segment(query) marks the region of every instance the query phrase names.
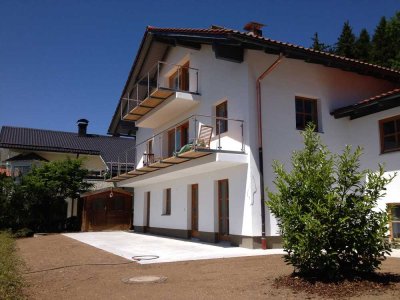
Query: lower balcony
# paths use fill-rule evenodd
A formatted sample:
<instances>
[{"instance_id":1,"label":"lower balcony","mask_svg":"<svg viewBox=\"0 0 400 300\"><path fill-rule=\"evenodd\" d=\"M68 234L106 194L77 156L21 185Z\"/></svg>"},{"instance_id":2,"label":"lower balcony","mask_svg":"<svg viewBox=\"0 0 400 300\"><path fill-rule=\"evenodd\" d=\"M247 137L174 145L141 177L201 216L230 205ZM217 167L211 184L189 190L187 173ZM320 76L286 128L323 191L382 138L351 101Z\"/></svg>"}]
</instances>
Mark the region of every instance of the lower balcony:
<instances>
[{"instance_id":1,"label":"lower balcony","mask_svg":"<svg viewBox=\"0 0 400 300\"><path fill-rule=\"evenodd\" d=\"M244 130L244 122L240 120L208 116L196 115L182 121L168 129L155 135L148 139L138 144L135 149L127 150L136 152L136 160L134 169L129 167L129 162L123 163L118 163L118 173L107 181L120 182L119 186L123 186L127 184L134 185L147 183L153 180L162 180L166 175L169 178L177 178L191 174L197 174L223 168L247 163L247 155L245 154L243 134ZM128 156L125 152L120 161L124 161L123 157Z\"/></svg>"}]
</instances>

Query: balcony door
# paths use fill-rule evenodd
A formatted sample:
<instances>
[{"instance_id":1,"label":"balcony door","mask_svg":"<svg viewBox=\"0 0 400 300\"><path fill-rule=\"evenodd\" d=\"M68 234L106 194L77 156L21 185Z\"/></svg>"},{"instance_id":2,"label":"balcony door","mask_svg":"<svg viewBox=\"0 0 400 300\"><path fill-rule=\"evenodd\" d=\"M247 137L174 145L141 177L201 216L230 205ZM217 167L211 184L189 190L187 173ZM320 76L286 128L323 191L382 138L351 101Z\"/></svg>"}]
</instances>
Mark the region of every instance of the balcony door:
<instances>
[{"instance_id":1,"label":"balcony door","mask_svg":"<svg viewBox=\"0 0 400 300\"><path fill-rule=\"evenodd\" d=\"M145 198L146 212L146 218L144 231L147 232L149 227L150 227L150 210L151 204L150 199L151 196L150 191L145 193L146 199Z\"/></svg>"},{"instance_id":2,"label":"balcony door","mask_svg":"<svg viewBox=\"0 0 400 300\"><path fill-rule=\"evenodd\" d=\"M198 227L198 184L192 184L191 187L191 205L191 236L193 237L197 237L199 236Z\"/></svg>"},{"instance_id":3,"label":"balcony door","mask_svg":"<svg viewBox=\"0 0 400 300\"><path fill-rule=\"evenodd\" d=\"M189 62L187 62L187 63L183 65L178 67L176 71L169 78L169 87L173 90L189 91Z\"/></svg>"},{"instance_id":4,"label":"balcony door","mask_svg":"<svg viewBox=\"0 0 400 300\"><path fill-rule=\"evenodd\" d=\"M223 179L225 180L219 180L218 183L218 223L219 227L218 232L218 239L221 240L228 240L229 238L229 186L228 179Z\"/></svg>"},{"instance_id":5,"label":"balcony door","mask_svg":"<svg viewBox=\"0 0 400 300\"><path fill-rule=\"evenodd\" d=\"M168 157L174 156L174 152L178 152L184 145L188 144L189 140L189 123L187 122L173 129L168 132Z\"/></svg>"}]
</instances>

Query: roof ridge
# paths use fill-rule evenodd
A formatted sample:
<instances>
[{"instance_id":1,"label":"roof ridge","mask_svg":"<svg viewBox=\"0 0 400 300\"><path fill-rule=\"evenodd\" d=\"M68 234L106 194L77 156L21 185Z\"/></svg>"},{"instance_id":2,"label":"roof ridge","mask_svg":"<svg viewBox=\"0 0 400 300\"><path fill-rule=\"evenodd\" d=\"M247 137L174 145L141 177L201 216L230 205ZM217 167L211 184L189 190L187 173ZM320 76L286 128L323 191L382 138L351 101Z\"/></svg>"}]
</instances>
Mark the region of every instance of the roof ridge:
<instances>
[{"instance_id":1,"label":"roof ridge","mask_svg":"<svg viewBox=\"0 0 400 300\"><path fill-rule=\"evenodd\" d=\"M78 132L64 131L57 130L51 129L34 128L28 127L22 127L16 126L4 125L0 128L2 129L4 128L21 129L34 130L43 132L47 132L62 133L74 135L78 135ZM92 134L88 133L87 136L88 137L97 137L112 138L115 137L110 135Z\"/></svg>"},{"instance_id":2,"label":"roof ridge","mask_svg":"<svg viewBox=\"0 0 400 300\"><path fill-rule=\"evenodd\" d=\"M188 32L192 31L200 33L231 33L238 34L257 39L267 41L278 44L299 49L301 49L334 58L339 59L344 61L348 61L388 71L395 73L400 74L400 70L397 70L379 65L359 60L359 59L350 58L332 53L317 50L307 47L296 44L285 42L262 36L258 36L251 32L246 32L228 28L223 26L221 29L215 28L190 28L168 27L158 27L149 25L146 28L147 31L177 31Z\"/></svg>"}]
</instances>

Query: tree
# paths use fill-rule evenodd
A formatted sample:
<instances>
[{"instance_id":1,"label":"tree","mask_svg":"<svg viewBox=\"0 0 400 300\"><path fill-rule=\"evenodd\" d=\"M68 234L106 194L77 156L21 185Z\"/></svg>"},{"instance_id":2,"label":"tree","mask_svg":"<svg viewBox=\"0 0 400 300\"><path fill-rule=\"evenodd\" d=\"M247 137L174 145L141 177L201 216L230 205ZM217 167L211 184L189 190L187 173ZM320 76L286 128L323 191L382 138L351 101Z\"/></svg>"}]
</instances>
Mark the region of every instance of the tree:
<instances>
[{"instance_id":1,"label":"tree","mask_svg":"<svg viewBox=\"0 0 400 300\"><path fill-rule=\"evenodd\" d=\"M355 56L355 36L352 31L352 29L349 23L349 21L346 21L343 26L343 28L341 34L338 39L336 46L336 54L342 56L344 56L350 58L354 58Z\"/></svg>"},{"instance_id":2,"label":"tree","mask_svg":"<svg viewBox=\"0 0 400 300\"><path fill-rule=\"evenodd\" d=\"M365 28L363 29L362 29L358 38L355 43L355 58L356 58L363 61L369 61L370 57L371 45L370 37L368 32Z\"/></svg>"},{"instance_id":3,"label":"tree","mask_svg":"<svg viewBox=\"0 0 400 300\"><path fill-rule=\"evenodd\" d=\"M387 49L388 51L388 66L395 69L400 69L400 12L398 12L388 21L387 26L386 35L388 43L391 46Z\"/></svg>"},{"instance_id":4,"label":"tree","mask_svg":"<svg viewBox=\"0 0 400 300\"><path fill-rule=\"evenodd\" d=\"M276 161L272 164L276 175L274 182L277 192L268 191L269 200L266 204L277 218L286 251L285 260L294 266L299 273L304 276L317 276L321 278L337 279L365 272L372 272L379 267L382 257L390 251L389 242L383 238L387 231L388 218L386 212L375 210L378 198L382 197L384 188L392 179L383 176L384 171L381 165L377 172L365 171L359 171L360 164L359 160L362 150L358 147L354 152L347 146L341 155L332 155L325 145L321 143L318 133L314 132L314 126L308 126L303 134L304 142L304 150L294 152L292 159L292 171L286 172L282 164Z\"/></svg>"},{"instance_id":5,"label":"tree","mask_svg":"<svg viewBox=\"0 0 400 300\"><path fill-rule=\"evenodd\" d=\"M376 28L372 39L371 60L373 63L388 67L389 65L389 55L388 57L390 47L388 38L387 37L387 22L385 17L382 17L379 23Z\"/></svg>"},{"instance_id":6,"label":"tree","mask_svg":"<svg viewBox=\"0 0 400 300\"><path fill-rule=\"evenodd\" d=\"M0 204L0 221L4 220L0 227L9 227L15 230L21 228L26 227L38 231L58 231L62 230L66 216L66 198L75 199L79 198L79 194L85 192L90 188L91 184L85 181L88 171L82 167L82 159L69 159L58 161L48 162L39 167L34 167L29 173L22 177L20 184L7 183L6 196L1 195Z\"/></svg>"},{"instance_id":7,"label":"tree","mask_svg":"<svg viewBox=\"0 0 400 300\"><path fill-rule=\"evenodd\" d=\"M312 38L313 44L312 42L311 48L318 51L326 51L328 50L328 46L323 43L320 42L319 37L317 32L315 32L313 37Z\"/></svg>"}]
</instances>

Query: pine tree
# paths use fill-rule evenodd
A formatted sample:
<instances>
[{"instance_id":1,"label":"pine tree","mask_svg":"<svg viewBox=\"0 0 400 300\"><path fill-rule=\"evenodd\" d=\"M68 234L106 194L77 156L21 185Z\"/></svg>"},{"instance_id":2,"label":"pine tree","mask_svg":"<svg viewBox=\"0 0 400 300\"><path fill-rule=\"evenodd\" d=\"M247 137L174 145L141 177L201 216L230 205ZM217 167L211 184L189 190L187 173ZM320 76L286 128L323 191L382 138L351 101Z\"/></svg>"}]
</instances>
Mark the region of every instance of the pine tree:
<instances>
[{"instance_id":1,"label":"pine tree","mask_svg":"<svg viewBox=\"0 0 400 300\"><path fill-rule=\"evenodd\" d=\"M382 17L378 25L375 30L372 40L371 58L371 62L380 65L389 67L389 47L390 49L389 41L387 35L387 22L385 17Z\"/></svg>"},{"instance_id":2,"label":"pine tree","mask_svg":"<svg viewBox=\"0 0 400 300\"><path fill-rule=\"evenodd\" d=\"M356 58L363 61L369 61L371 48L370 36L367 30L365 28L363 29L362 29L358 38L355 43L355 58Z\"/></svg>"},{"instance_id":3,"label":"pine tree","mask_svg":"<svg viewBox=\"0 0 400 300\"><path fill-rule=\"evenodd\" d=\"M328 47L323 43L322 44L319 40L318 32L315 32L313 37L312 38L313 43L312 44L311 48L318 51L326 51Z\"/></svg>"},{"instance_id":4,"label":"pine tree","mask_svg":"<svg viewBox=\"0 0 400 300\"><path fill-rule=\"evenodd\" d=\"M338 39L337 45L336 48L336 54L342 56L344 56L350 58L354 58L355 56L355 36L349 23L349 21L346 21L343 26L342 32Z\"/></svg>"},{"instance_id":5,"label":"pine tree","mask_svg":"<svg viewBox=\"0 0 400 300\"><path fill-rule=\"evenodd\" d=\"M387 23L387 28L386 32L388 43L391 46L387 49L388 51L388 55L389 59L388 62L390 67L393 68L399 69L400 65L400 12L397 12Z\"/></svg>"}]
</instances>

